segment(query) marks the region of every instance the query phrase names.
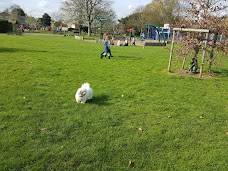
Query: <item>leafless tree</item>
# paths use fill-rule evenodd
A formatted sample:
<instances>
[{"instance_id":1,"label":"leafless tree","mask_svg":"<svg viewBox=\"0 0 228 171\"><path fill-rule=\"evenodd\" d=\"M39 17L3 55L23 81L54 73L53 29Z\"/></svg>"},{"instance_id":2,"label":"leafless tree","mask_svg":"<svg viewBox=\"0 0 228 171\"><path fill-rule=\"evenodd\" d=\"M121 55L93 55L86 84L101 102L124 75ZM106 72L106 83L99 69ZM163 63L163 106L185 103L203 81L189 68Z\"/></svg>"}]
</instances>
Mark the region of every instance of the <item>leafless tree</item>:
<instances>
[{"instance_id":1,"label":"leafless tree","mask_svg":"<svg viewBox=\"0 0 228 171\"><path fill-rule=\"evenodd\" d=\"M217 37L219 35L228 36L228 25L227 21L228 13L227 11L228 7L228 0L191 0L187 1L185 0L180 0L182 5L182 20L177 23L176 22L176 26L184 28L207 29L213 34L213 40L208 42L209 50L209 71L211 70L211 66L213 62L213 58L214 50L216 49L223 52L227 54L228 52L228 44L227 40L220 41L219 43L216 43ZM184 38L179 41L181 48L178 52L184 56L191 53L194 49L194 56L197 60L197 58L199 51L202 47L203 41L205 41L205 35L198 33L188 33Z\"/></svg>"},{"instance_id":2,"label":"leafless tree","mask_svg":"<svg viewBox=\"0 0 228 171\"><path fill-rule=\"evenodd\" d=\"M67 22L74 24L81 25L83 24L88 26L88 35L91 35L91 27L93 22L94 22L97 17L110 17L109 14L114 14L114 13L111 8L111 4L114 2L110 0L67 0L62 2L61 9L63 15L63 19ZM106 16L102 16L105 12Z\"/></svg>"}]
</instances>

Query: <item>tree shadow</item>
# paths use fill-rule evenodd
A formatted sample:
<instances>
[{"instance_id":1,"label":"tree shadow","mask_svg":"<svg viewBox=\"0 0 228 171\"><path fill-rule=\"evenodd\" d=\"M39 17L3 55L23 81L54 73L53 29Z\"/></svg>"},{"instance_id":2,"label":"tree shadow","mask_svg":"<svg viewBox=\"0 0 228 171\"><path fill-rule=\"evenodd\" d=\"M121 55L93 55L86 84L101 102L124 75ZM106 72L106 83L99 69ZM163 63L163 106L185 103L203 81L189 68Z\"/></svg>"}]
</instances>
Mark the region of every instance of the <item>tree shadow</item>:
<instances>
[{"instance_id":1,"label":"tree shadow","mask_svg":"<svg viewBox=\"0 0 228 171\"><path fill-rule=\"evenodd\" d=\"M135 57L135 56L118 56L116 58L121 60L140 60L141 58L140 57ZM114 57L115 58L115 57Z\"/></svg>"},{"instance_id":2,"label":"tree shadow","mask_svg":"<svg viewBox=\"0 0 228 171\"><path fill-rule=\"evenodd\" d=\"M23 52L46 52L48 51L40 50L32 50L26 49L12 48L0 48L0 53L7 52L11 53L20 52L20 51Z\"/></svg>"},{"instance_id":3,"label":"tree shadow","mask_svg":"<svg viewBox=\"0 0 228 171\"><path fill-rule=\"evenodd\" d=\"M212 71L211 73L207 72L203 72L202 75L203 80L205 78L223 78L228 77L228 69L218 69L216 70L217 69L213 70ZM182 76L186 76L197 77L195 78L199 77L200 72L197 71L196 73L193 73L185 69L176 69L173 71L171 71L171 73Z\"/></svg>"},{"instance_id":4,"label":"tree shadow","mask_svg":"<svg viewBox=\"0 0 228 171\"><path fill-rule=\"evenodd\" d=\"M89 99L89 103L103 106L104 105L110 105L110 103L108 103L109 96L108 96L104 94L100 94L102 95L94 96L93 97L90 101Z\"/></svg>"},{"instance_id":5,"label":"tree shadow","mask_svg":"<svg viewBox=\"0 0 228 171\"><path fill-rule=\"evenodd\" d=\"M5 52L17 52L19 50L15 48L0 48L0 53Z\"/></svg>"},{"instance_id":6,"label":"tree shadow","mask_svg":"<svg viewBox=\"0 0 228 171\"><path fill-rule=\"evenodd\" d=\"M223 69L219 70L213 70L212 72L219 77L228 77L228 69Z\"/></svg>"}]
</instances>

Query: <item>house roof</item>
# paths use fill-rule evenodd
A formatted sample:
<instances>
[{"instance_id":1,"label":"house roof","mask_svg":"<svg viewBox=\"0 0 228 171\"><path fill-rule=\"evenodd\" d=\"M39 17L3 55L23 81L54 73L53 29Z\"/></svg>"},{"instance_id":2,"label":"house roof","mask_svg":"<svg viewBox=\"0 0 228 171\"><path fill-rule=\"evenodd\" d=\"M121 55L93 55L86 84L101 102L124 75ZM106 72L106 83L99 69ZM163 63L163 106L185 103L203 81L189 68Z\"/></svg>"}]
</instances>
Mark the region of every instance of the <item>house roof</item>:
<instances>
[{"instance_id":1,"label":"house roof","mask_svg":"<svg viewBox=\"0 0 228 171\"><path fill-rule=\"evenodd\" d=\"M10 16L10 14L6 12L2 12L1 14L0 12L0 16Z\"/></svg>"},{"instance_id":2,"label":"house roof","mask_svg":"<svg viewBox=\"0 0 228 171\"><path fill-rule=\"evenodd\" d=\"M61 26L64 27L68 27L68 25L63 23L62 24Z\"/></svg>"}]
</instances>

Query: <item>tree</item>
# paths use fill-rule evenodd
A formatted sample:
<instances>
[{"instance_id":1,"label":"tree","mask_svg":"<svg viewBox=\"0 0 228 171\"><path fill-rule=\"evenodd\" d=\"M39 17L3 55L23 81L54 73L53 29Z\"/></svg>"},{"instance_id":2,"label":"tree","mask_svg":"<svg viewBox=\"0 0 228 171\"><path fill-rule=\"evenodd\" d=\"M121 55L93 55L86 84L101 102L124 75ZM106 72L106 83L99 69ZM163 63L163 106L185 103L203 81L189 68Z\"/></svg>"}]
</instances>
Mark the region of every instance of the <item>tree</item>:
<instances>
[{"instance_id":1,"label":"tree","mask_svg":"<svg viewBox=\"0 0 228 171\"><path fill-rule=\"evenodd\" d=\"M166 23L173 24L179 19L180 13L180 7L181 7L179 3L180 0L153 0L153 1L145 6L140 6L130 15L126 17L119 20L118 20L122 28L125 30L133 26L137 33L142 32L142 31L144 27L144 24L148 23L155 24L161 26L162 26Z\"/></svg>"},{"instance_id":2,"label":"tree","mask_svg":"<svg viewBox=\"0 0 228 171\"><path fill-rule=\"evenodd\" d=\"M180 7L179 0L153 0L151 3L146 6L142 14L142 16L143 20L147 23L151 23L162 26L163 25L166 23L172 24L176 23L175 22L178 18L180 10Z\"/></svg>"},{"instance_id":3,"label":"tree","mask_svg":"<svg viewBox=\"0 0 228 171\"><path fill-rule=\"evenodd\" d=\"M88 27L88 35L91 35L91 28L92 24L98 16L99 17L109 17L106 15L111 13L109 12L115 13L110 9L112 3L114 3L110 0L65 0L67 1L63 1L61 5L61 10L63 14L64 20L69 23L76 24L79 26L83 24L86 24ZM106 16L102 16L105 12Z\"/></svg>"},{"instance_id":4,"label":"tree","mask_svg":"<svg viewBox=\"0 0 228 171\"><path fill-rule=\"evenodd\" d=\"M200 29L206 29L210 30L213 34L214 38L213 40L209 42L208 47L209 45L209 57L208 62L209 60L209 71L211 70L211 66L213 62L214 50L216 49L223 52L227 54L228 52L228 43L225 39L216 44L217 36L220 35L228 36L228 28L226 23L227 15L228 15L227 10L228 4L227 0L190 0L188 4L184 4L183 8L184 10L182 14L182 20L177 23L176 26L180 27ZM197 59L199 51L202 47L203 42L205 39L205 35L198 33L190 33L179 41L182 48L178 52L179 54L184 55L190 54L193 48L194 51L194 57Z\"/></svg>"},{"instance_id":5,"label":"tree","mask_svg":"<svg viewBox=\"0 0 228 171\"><path fill-rule=\"evenodd\" d=\"M31 30L37 29L37 21L34 17L30 16L28 18L28 23Z\"/></svg>"},{"instance_id":6,"label":"tree","mask_svg":"<svg viewBox=\"0 0 228 171\"><path fill-rule=\"evenodd\" d=\"M42 22L43 19L42 18L38 18L36 25L36 29L41 29L43 25L43 20Z\"/></svg>"},{"instance_id":7,"label":"tree","mask_svg":"<svg viewBox=\"0 0 228 171\"><path fill-rule=\"evenodd\" d=\"M60 27L62 23L62 18L60 17L62 17L59 11L57 12L53 12L51 15L52 20L51 23L52 28Z\"/></svg>"},{"instance_id":8,"label":"tree","mask_svg":"<svg viewBox=\"0 0 228 171\"><path fill-rule=\"evenodd\" d=\"M24 11L23 11L19 5L13 4L15 5L13 5L8 9L4 11L9 11L11 13L10 18L11 21L16 24L21 24L21 17L25 17L26 15Z\"/></svg>"},{"instance_id":9,"label":"tree","mask_svg":"<svg viewBox=\"0 0 228 171\"><path fill-rule=\"evenodd\" d=\"M122 18L119 20L118 20L120 24L120 25L123 29L125 32L130 28L134 28L136 34L137 34L141 33L145 23L142 17L142 14L145 8L144 6L138 6L134 12L128 16L124 18Z\"/></svg>"},{"instance_id":10,"label":"tree","mask_svg":"<svg viewBox=\"0 0 228 171\"><path fill-rule=\"evenodd\" d=\"M61 21L62 21L62 17L60 11L56 11L58 12L53 12L51 15L52 20L56 22Z\"/></svg>"},{"instance_id":11,"label":"tree","mask_svg":"<svg viewBox=\"0 0 228 171\"><path fill-rule=\"evenodd\" d=\"M135 16L135 20L134 21L135 25L134 29L138 31L138 33L141 33L144 27L145 22L144 21L142 16L144 9L145 11L145 6L138 6L134 12Z\"/></svg>"},{"instance_id":12,"label":"tree","mask_svg":"<svg viewBox=\"0 0 228 171\"><path fill-rule=\"evenodd\" d=\"M47 13L44 13L43 17L42 15L42 26L47 27L47 26L51 26L51 18Z\"/></svg>"}]
</instances>

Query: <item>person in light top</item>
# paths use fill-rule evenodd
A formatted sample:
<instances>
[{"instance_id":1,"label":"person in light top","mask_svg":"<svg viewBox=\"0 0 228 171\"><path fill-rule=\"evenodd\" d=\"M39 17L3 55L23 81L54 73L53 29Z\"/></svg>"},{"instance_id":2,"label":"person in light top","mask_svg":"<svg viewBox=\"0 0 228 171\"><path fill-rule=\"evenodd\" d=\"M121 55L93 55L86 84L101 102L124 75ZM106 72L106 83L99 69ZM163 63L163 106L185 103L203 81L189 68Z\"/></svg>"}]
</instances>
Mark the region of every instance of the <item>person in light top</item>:
<instances>
[{"instance_id":1,"label":"person in light top","mask_svg":"<svg viewBox=\"0 0 228 171\"><path fill-rule=\"evenodd\" d=\"M128 39L126 38L124 42L123 46L128 46Z\"/></svg>"},{"instance_id":2,"label":"person in light top","mask_svg":"<svg viewBox=\"0 0 228 171\"><path fill-rule=\"evenodd\" d=\"M104 52L102 52L100 57L101 59L105 56L106 58L107 54L109 59L110 59L110 57L114 57L111 55L110 44L110 36L106 36L103 45L104 43Z\"/></svg>"}]
</instances>

